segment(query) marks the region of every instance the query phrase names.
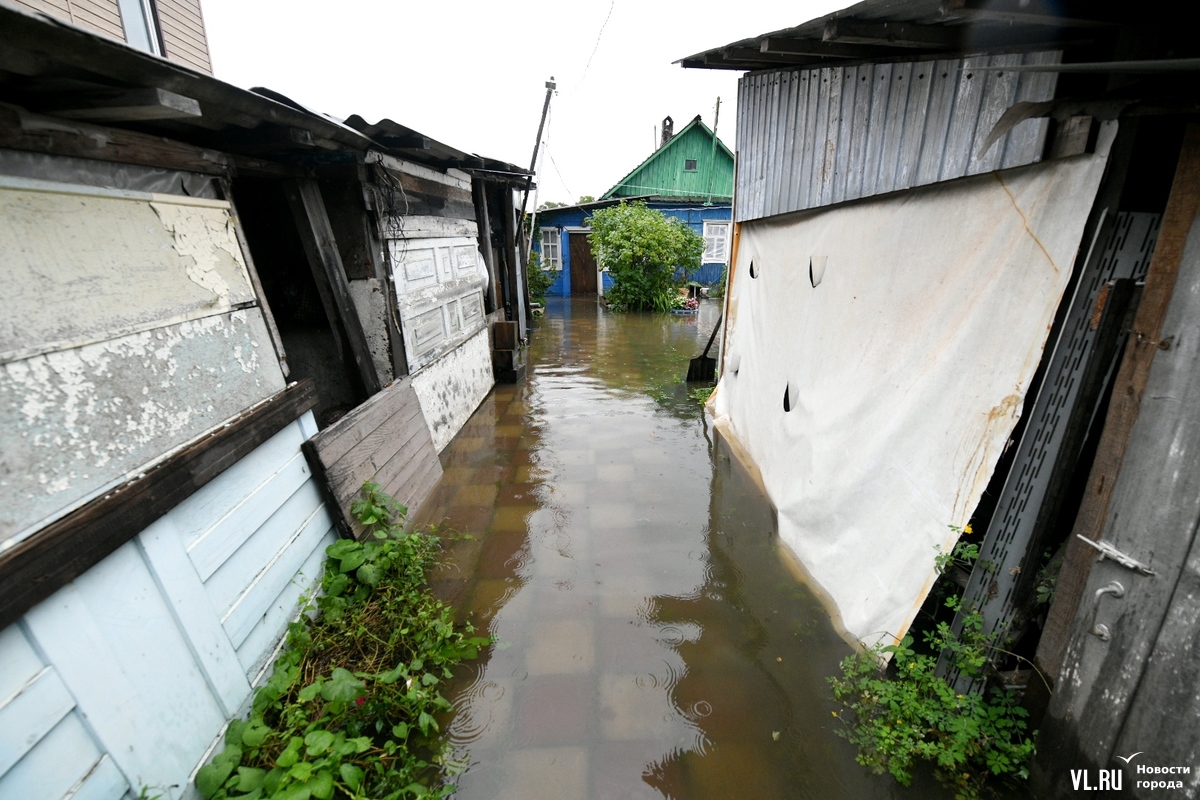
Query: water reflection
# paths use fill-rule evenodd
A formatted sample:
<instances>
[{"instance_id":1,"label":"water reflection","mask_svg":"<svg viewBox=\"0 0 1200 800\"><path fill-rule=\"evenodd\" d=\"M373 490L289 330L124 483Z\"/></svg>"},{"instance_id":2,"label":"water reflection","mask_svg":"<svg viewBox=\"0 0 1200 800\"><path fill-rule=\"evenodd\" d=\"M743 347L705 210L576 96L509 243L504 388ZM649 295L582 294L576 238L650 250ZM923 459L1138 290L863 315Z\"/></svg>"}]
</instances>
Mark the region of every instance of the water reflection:
<instances>
[{"instance_id":1,"label":"water reflection","mask_svg":"<svg viewBox=\"0 0 1200 800\"><path fill-rule=\"evenodd\" d=\"M681 378L713 328L719 309L708 302L699 318L608 314L585 301L551 303L532 346L530 377L519 387L498 387L442 456L447 473L422 516L481 536L453 544L448 564L436 575L436 589L499 642L449 688L456 710L446 722L447 736L470 755L470 766L458 780L458 798L670 798L788 797L855 798L900 796L889 780L868 776L853 760L853 749L833 735L826 678L848 651L814 598L795 578L778 549L770 505L705 425L699 406L687 400ZM902 796L936 796L927 786Z\"/></svg>"}]
</instances>

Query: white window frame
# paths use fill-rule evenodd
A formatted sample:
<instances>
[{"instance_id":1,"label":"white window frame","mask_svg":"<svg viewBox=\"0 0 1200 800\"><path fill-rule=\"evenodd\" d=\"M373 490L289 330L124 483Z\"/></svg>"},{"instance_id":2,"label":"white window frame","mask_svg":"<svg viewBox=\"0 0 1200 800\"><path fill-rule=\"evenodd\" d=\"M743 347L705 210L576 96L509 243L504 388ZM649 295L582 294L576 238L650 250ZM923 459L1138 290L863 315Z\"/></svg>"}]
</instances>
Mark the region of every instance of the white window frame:
<instances>
[{"instance_id":1,"label":"white window frame","mask_svg":"<svg viewBox=\"0 0 1200 800\"><path fill-rule=\"evenodd\" d=\"M701 259L702 263L718 263L727 264L729 255L729 238L731 226L731 221L703 221L704 252Z\"/></svg>"},{"instance_id":2,"label":"white window frame","mask_svg":"<svg viewBox=\"0 0 1200 800\"><path fill-rule=\"evenodd\" d=\"M562 270L561 246L561 233L557 227L544 227L540 229L541 235L541 269L546 270Z\"/></svg>"},{"instance_id":3,"label":"white window frame","mask_svg":"<svg viewBox=\"0 0 1200 800\"><path fill-rule=\"evenodd\" d=\"M159 56L164 56L161 36L152 0L117 0L127 44Z\"/></svg>"}]
</instances>

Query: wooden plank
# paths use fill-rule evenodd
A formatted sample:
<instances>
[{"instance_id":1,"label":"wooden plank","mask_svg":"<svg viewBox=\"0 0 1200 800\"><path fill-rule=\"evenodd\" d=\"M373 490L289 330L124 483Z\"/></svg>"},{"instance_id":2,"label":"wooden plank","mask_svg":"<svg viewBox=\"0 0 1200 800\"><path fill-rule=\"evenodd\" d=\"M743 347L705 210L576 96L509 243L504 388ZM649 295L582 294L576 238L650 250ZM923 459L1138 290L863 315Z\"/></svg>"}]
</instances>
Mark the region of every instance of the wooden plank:
<instances>
[{"instance_id":1,"label":"wooden plank","mask_svg":"<svg viewBox=\"0 0 1200 800\"><path fill-rule=\"evenodd\" d=\"M874 69L872 78L871 113L867 131L866 159L862 169L863 173L863 189L862 196L869 196L880 191L880 179L887 128L887 115L894 64L877 64Z\"/></svg>"},{"instance_id":2,"label":"wooden plank","mask_svg":"<svg viewBox=\"0 0 1200 800\"><path fill-rule=\"evenodd\" d=\"M889 83L883 147L882 148L878 183L875 189L877 193L885 193L901 187L897 185L901 147L903 141L905 113L908 99L908 88L913 71L913 63L901 63L894 65Z\"/></svg>"},{"instance_id":3,"label":"wooden plank","mask_svg":"<svg viewBox=\"0 0 1200 800\"><path fill-rule=\"evenodd\" d=\"M896 188L910 188L916 185L921 152L923 146L934 76L935 62L917 62L913 67L908 77L908 97L903 125L904 127L898 167Z\"/></svg>"},{"instance_id":4,"label":"wooden plank","mask_svg":"<svg viewBox=\"0 0 1200 800\"><path fill-rule=\"evenodd\" d=\"M84 778L78 784L69 800L122 800L130 787L111 757L105 754L91 767Z\"/></svg>"},{"instance_id":5,"label":"wooden plank","mask_svg":"<svg viewBox=\"0 0 1200 800\"><path fill-rule=\"evenodd\" d=\"M66 121L28 113L14 106L0 103L0 147L18 150L77 157L226 176L230 174L230 157L216 151L192 146L168 139L135 132Z\"/></svg>"},{"instance_id":6,"label":"wooden plank","mask_svg":"<svg viewBox=\"0 0 1200 800\"><path fill-rule=\"evenodd\" d=\"M238 598L222 619L222 625L235 647L240 647L277 598L293 580L303 564L317 548L320 541L330 529L330 521L323 505L319 505L287 541L282 544L274 558L263 567L254 580Z\"/></svg>"},{"instance_id":7,"label":"wooden plank","mask_svg":"<svg viewBox=\"0 0 1200 800\"><path fill-rule=\"evenodd\" d=\"M851 137L847 167L847 181L845 191L845 199L855 199L863 196L864 174L867 168L867 153L868 131L872 109L871 105L874 92L875 69L873 65L863 64L856 68L858 86L855 91L854 107L851 113L850 133Z\"/></svg>"},{"instance_id":8,"label":"wooden plank","mask_svg":"<svg viewBox=\"0 0 1200 800\"><path fill-rule=\"evenodd\" d=\"M125 122L170 119L186 119L202 117L200 103L192 98L162 89L151 88L147 89L109 89L77 94L72 93L53 95L51 102L39 105L39 111L68 119L102 122Z\"/></svg>"},{"instance_id":9,"label":"wooden plank","mask_svg":"<svg viewBox=\"0 0 1200 800\"><path fill-rule=\"evenodd\" d=\"M965 175L973 153L971 148L975 138L986 81L986 73L975 71L975 67L988 65L988 56L973 56L963 59L955 93L950 129L947 134L946 143L938 180L951 180ZM988 130L981 135L986 137Z\"/></svg>"},{"instance_id":10,"label":"wooden plank","mask_svg":"<svg viewBox=\"0 0 1200 800\"><path fill-rule=\"evenodd\" d=\"M249 481L229 488L240 496L237 505L222 517L187 548L189 556L201 580L205 581L225 563L275 512L280 506L311 478L311 471L300 450L300 441L293 443L294 436L283 440L289 447L290 457L265 480L256 485L261 475L247 475ZM286 433L292 433L295 426L290 426L256 451L252 456L269 446Z\"/></svg>"},{"instance_id":11,"label":"wooden plank","mask_svg":"<svg viewBox=\"0 0 1200 800\"><path fill-rule=\"evenodd\" d=\"M801 74L800 70L791 70L787 72L786 113L786 133L784 153L779 167L784 181L784 188L778 200L783 208L793 208L794 197L798 189L798 154L803 145L801 128L803 121L803 98Z\"/></svg>"},{"instance_id":12,"label":"wooden plank","mask_svg":"<svg viewBox=\"0 0 1200 800\"><path fill-rule=\"evenodd\" d=\"M971 157L965 174L971 175L994 171L1000 167L1008 140L1007 136L991 145L986 151L982 149L991 131L1002 115L1015 101L1020 74L1009 70L995 70L986 72L984 92L978 114L974 138L971 144ZM991 57L988 62L989 67L1003 67L1020 65L1021 54L1006 54Z\"/></svg>"},{"instance_id":13,"label":"wooden plank","mask_svg":"<svg viewBox=\"0 0 1200 800\"><path fill-rule=\"evenodd\" d=\"M865 71L867 66L843 67L842 100L838 126L833 188L830 202L837 203L853 197L848 194L852 173L851 162L856 124L855 112L858 107L858 94L866 90L859 80L861 71Z\"/></svg>"},{"instance_id":14,"label":"wooden plank","mask_svg":"<svg viewBox=\"0 0 1200 800\"><path fill-rule=\"evenodd\" d=\"M322 504L324 497L316 483L311 481L303 485L288 497L275 504L275 510L265 522L254 530L234 556L226 560L215 573L205 580L204 586L209 605L221 616L226 615L260 573L264 565L276 558L283 543L289 541Z\"/></svg>"},{"instance_id":15,"label":"wooden plank","mask_svg":"<svg viewBox=\"0 0 1200 800\"><path fill-rule=\"evenodd\" d=\"M318 185L311 179L286 180L284 187L309 264L332 322L344 331L351 358L367 394L372 395L380 391L381 385L367 342L362 323L353 304L347 280Z\"/></svg>"},{"instance_id":16,"label":"wooden plank","mask_svg":"<svg viewBox=\"0 0 1200 800\"><path fill-rule=\"evenodd\" d=\"M311 593L320 580L326 558L325 549L336 540L336 529L331 525L319 540L309 556L296 572L296 577L288 583L248 634L237 650L238 659L249 680L253 681L268 664L275 651L276 646L286 630L288 623L297 618L302 599Z\"/></svg>"},{"instance_id":17,"label":"wooden plank","mask_svg":"<svg viewBox=\"0 0 1200 800\"><path fill-rule=\"evenodd\" d=\"M397 463L434 464L440 473L440 466L418 398L407 378L393 384L305 444L304 451L320 479L331 509L337 508L338 529L348 536L362 529L350 520L349 507L365 480L372 479L381 484L385 492L404 502L411 502L416 498L409 496L411 488L397 470Z\"/></svg>"},{"instance_id":18,"label":"wooden plank","mask_svg":"<svg viewBox=\"0 0 1200 800\"><path fill-rule=\"evenodd\" d=\"M235 650L223 629L205 590L201 577L197 573L183 545L183 535L170 515L157 520L136 539L141 548L159 591L168 602L176 623L184 633L192 654L203 672L209 688L222 704L227 717L236 716L251 690L237 660Z\"/></svg>"},{"instance_id":19,"label":"wooden plank","mask_svg":"<svg viewBox=\"0 0 1200 800\"><path fill-rule=\"evenodd\" d=\"M29 642L20 626L11 626L0 631L0 703L17 693L26 683L34 678L45 666Z\"/></svg>"},{"instance_id":20,"label":"wooden plank","mask_svg":"<svg viewBox=\"0 0 1200 800\"><path fill-rule=\"evenodd\" d=\"M394 382L383 391L359 405L338 421L311 438L310 443L324 464L333 464L341 459L361 442L373 431L393 415L401 412L411 404L419 407L409 379L405 378Z\"/></svg>"},{"instance_id":21,"label":"wooden plank","mask_svg":"<svg viewBox=\"0 0 1200 800\"><path fill-rule=\"evenodd\" d=\"M0 797L24 800L61 800L79 782L86 776L103 757L77 714L69 714L22 759L10 770L0 776Z\"/></svg>"},{"instance_id":22,"label":"wooden plank","mask_svg":"<svg viewBox=\"0 0 1200 800\"><path fill-rule=\"evenodd\" d=\"M844 68L831 68L823 71L825 95L825 122L824 129L821 133L820 150L821 166L819 203L825 205L832 202L833 185L836 166L836 150L841 122L841 99Z\"/></svg>"},{"instance_id":23,"label":"wooden plank","mask_svg":"<svg viewBox=\"0 0 1200 800\"><path fill-rule=\"evenodd\" d=\"M189 445L145 473L84 506L0 554L0 583L6 590L0 597L0 628L11 624L29 609L83 573L249 453L317 402L313 382L306 380L288 388Z\"/></svg>"},{"instance_id":24,"label":"wooden plank","mask_svg":"<svg viewBox=\"0 0 1200 800\"><path fill-rule=\"evenodd\" d=\"M0 776L7 772L66 716L75 706L75 701L57 673L52 667L45 667L25 684L16 694L0 702Z\"/></svg>"},{"instance_id":25,"label":"wooden plank","mask_svg":"<svg viewBox=\"0 0 1200 800\"><path fill-rule=\"evenodd\" d=\"M930 64L931 93L925 125L924 135L919 156L919 165L915 177L916 185L926 185L937 182L949 132L954 104L954 95L958 80L958 60L941 60Z\"/></svg>"}]
</instances>

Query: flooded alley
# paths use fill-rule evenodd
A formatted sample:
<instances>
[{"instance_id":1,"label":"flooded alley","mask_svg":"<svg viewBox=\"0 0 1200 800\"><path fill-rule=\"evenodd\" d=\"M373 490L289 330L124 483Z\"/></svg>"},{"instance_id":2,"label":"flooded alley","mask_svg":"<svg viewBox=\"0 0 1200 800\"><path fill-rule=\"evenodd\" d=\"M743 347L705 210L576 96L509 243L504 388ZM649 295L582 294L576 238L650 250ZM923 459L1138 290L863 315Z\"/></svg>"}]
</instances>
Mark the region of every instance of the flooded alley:
<instances>
[{"instance_id":1,"label":"flooded alley","mask_svg":"<svg viewBox=\"0 0 1200 800\"><path fill-rule=\"evenodd\" d=\"M706 421L700 403L689 397L681 379L718 319L719 302L704 302L698 316L607 314L592 301L552 299L532 338L529 377L517 386L498 386L442 455L446 475L420 516L476 538L452 543L434 587L479 628L498 640L446 693L456 707L444 730L470 765L458 779L458 798L865 798L940 796L932 785L903 790L854 763L854 748L833 732L839 721L825 681L850 649L778 545L770 504Z\"/></svg>"}]
</instances>

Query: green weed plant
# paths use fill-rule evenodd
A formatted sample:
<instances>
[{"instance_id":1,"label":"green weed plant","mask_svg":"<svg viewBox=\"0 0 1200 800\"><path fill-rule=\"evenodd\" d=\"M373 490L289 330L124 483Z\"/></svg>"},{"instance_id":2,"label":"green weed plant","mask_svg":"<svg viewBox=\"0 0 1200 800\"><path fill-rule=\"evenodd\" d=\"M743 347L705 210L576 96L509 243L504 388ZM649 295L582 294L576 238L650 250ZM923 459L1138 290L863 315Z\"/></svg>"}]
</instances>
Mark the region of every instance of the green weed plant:
<instances>
[{"instance_id":1,"label":"green weed plant","mask_svg":"<svg viewBox=\"0 0 1200 800\"><path fill-rule=\"evenodd\" d=\"M992 652L998 649L992 637L983 633L983 617L973 609L960 614L961 628L957 634L945 620L924 633L925 652L916 652L911 634L892 646L879 645L847 657L841 663L842 676L829 678L834 697L844 708L834 713L846 726L838 732L858 747L857 761L879 775L889 773L902 785L909 786L917 763L929 762L938 781L955 792L957 800L975 800L997 794L997 789L1014 786L1028 777L1028 765L1034 753L1033 734L1027 732L1026 712L1014 692L993 686L978 692L958 693L950 682L937 674L938 655L944 653L957 672L978 681L986 678ZM978 557L977 545L961 545L945 555L939 554L936 566L941 573L953 566L968 565ZM953 612L963 612L958 595L947 598L946 605Z\"/></svg>"},{"instance_id":2,"label":"green weed plant","mask_svg":"<svg viewBox=\"0 0 1200 800\"><path fill-rule=\"evenodd\" d=\"M424 575L441 550L437 536L403 528L406 509L381 493L379 486L368 482L351 511L370 533L363 542L343 538L329 546L320 595L305 608L308 613L289 626L286 644L267 683L257 691L248 720L234 720L227 730L224 749L197 773L196 786L207 800L392 800L448 797L455 789L443 779L461 769L448 745L439 744L436 714L451 709L439 688L460 661L475 658L491 638L470 636L472 627L455 628L451 609L430 595Z\"/></svg>"}]
</instances>

